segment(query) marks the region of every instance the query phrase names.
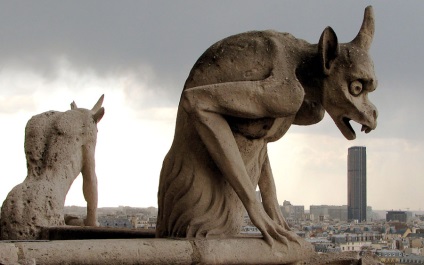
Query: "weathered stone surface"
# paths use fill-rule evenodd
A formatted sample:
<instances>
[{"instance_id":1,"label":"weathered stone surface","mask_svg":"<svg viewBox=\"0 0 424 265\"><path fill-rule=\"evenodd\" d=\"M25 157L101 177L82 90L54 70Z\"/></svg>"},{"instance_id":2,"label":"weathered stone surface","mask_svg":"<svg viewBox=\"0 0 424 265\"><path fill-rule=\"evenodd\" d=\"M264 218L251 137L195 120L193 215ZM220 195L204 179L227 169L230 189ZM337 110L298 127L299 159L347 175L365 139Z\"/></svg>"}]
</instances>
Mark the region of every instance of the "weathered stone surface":
<instances>
[{"instance_id":1,"label":"weathered stone surface","mask_svg":"<svg viewBox=\"0 0 424 265\"><path fill-rule=\"evenodd\" d=\"M18 249L14 244L10 243L1 243L1 240L0 242L0 264L18 264Z\"/></svg>"},{"instance_id":2,"label":"weathered stone surface","mask_svg":"<svg viewBox=\"0 0 424 265\"><path fill-rule=\"evenodd\" d=\"M95 150L97 135L97 124L104 115L104 108L102 107L103 95L91 110L78 108L74 102L71 105L71 110L64 112L50 111L34 116L28 121L25 131L25 151L28 173L26 179L10 191L1 209L1 223L0 239L39 239L41 227L47 227L64 225L64 216L63 211L66 195L73 182L81 171L83 178L83 191L87 204L87 217L85 224L91 226L97 226L97 179L95 171Z\"/></svg>"},{"instance_id":3,"label":"weathered stone surface","mask_svg":"<svg viewBox=\"0 0 424 265\"><path fill-rule=\"evenodd\" d=\"M315 253L311 244L304 241L299 240L300 244L291 242L287 244L275 243L271 249L266 243L266 242L259 238L245 238L241 239L216 239L212 240L208 239L200 240L192 240L199 254L199 263L202 264L291 264L296 262L301 259L307 258Z\"/></svg>"},{"instance_id":4,"label":"weathered stone surface","mask_svg":"<svg viewBox=\"0 0 424 265\"><path fill-rule=\"evenodd\" d=\"M272 251L263 240L256 238L239 238L237 239L196 239L190 240L182 239L178 240L172 239L129 239L91 240L22 242L6 243L0 241L0 264L47 264L131 264L274 264L319 265L377 265L382 264L377 257L370 254L360 257L357 252L349 252L325 254L303 251L311 249L309 245L299 246L294 246L290 249L277 243ZM303 257L298 262L293 262L299 255Z\"/></svg>"},{"instance_id":5,"label":"weathered stone surface","mask_svg":"<svg viewBox=\"0 0 424 265\"><path fill-rule=\"evenodd\" d=\"M190 242L158 240L131 239L121 240L116 238L111 240L82 240L60 241L38 242L22 242L16 243L22 253L21 257L27 259L35 259L38 264L93 264L91 265L100 264L109 265L120 264L187 264L191 263L192 248Z\"/></svg>"},{"instance_id":6,"label":"weathered stone surface","mask_svg":"<svg viewBox=\"0 0 424 265\"><path fill-rule=\"evenodd\" d=\"M104 265L113 264L291 264L301 255L306 259L314 253L306 251L313 249L309 244L303 245L294 244L290 247L277 242L272 250L261 238L238 238L236 239L195 239L191 240L181 239L137 239L83 240L57 241L0 243L0 254L3 249L7 249L14 245L15 253L19 253L18 259L14 258L12 262L34 261L38 264L100 264Z\"/></svg>"},{"instance_id":7,"label":"weathered stone surface","mask_svg":"<svg viewBox=\"0 0 424 265\"><path fill-rule=\"evenodd\" d=\"M119 239L142 238L155 238L155 229L139 229L117 228L108 227L70 226L57 226L55 227L43 227L41 234L41 240L70 240L93 239Z\"/></svg>"},{"instance_id":8,"label":"weathered stone surface","mask_svg":"<svg viewBox=\"0 0 424 265\"><path fill-rule=\"evenodd\" d=\"M277 199L275 186L267 151L267 143L280 139L292 124L307 125L318 123L327 111L343 135L350 141L357 136L348 121L352 120L363 125L362 130L367 133L376 128L377 110L368 99L368 94L376 89L377 82L372 61L368 53L374 33L374 17L371 7L366 7L362 28L351 43L339 43L335 33L329 26L324 30L318 44L310 44L289 34L272 31L254 31L231 36L216 43L206 50L193 67L184 86L178 110L174 140L170 149L164 160L160 178L158 197L159 209L157 227L157 237L207 238L236 236L239 232L245 207L252 221L261 232L266 242L271 246L281 242L291 248L294 242L301 241L288 227L281 213ZM256 201L255 191L259 185L263 203Z\"/></svg>"}]
</instances>

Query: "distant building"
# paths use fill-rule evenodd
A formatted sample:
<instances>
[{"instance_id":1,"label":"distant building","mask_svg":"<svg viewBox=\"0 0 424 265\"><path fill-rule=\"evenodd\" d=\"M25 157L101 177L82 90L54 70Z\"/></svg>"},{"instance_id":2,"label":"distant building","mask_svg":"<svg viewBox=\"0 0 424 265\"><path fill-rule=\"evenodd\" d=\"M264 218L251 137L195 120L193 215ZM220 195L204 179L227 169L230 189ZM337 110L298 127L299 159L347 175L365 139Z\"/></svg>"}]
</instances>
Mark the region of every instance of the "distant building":
<instances>
[{"instance_id":1,"label":"distant building","mask_svg":"<svg viewBox=\"0 0 424 265\"><path fill-rule=\"evenodd\" d=\"M351 221L356 220L359 222L363 222L367 220L366 214L367 210L367 198L366 179L367 175L366 170L366 147L359 146L355 146L348 149L347 169L348 181L348 191L347 189L348 197L348 220Z\"/></svg>"},{"instance_id":2,"label":"distant building","mask_svg":"<svg viewBox=\"0 0 424 265\"><path fill-rule=\"evenodd\" d=\"M403 259L404 255L404 253L399 250L395 249L384 249L380 250L376 250L375 254L379 258L382 263L389 264L398 264L400 263L400 259Z\"/></svg>"},{"instance_id":3,"label":"distant building","mask_svg":"<svg viewBox=\"0 0 424 265\"><path fill-rule=\"evenodd\" d=\"M343 221L347 221L347 206L345 205L341 206L331 206L328 210L329 217L334 220L339 219L337 220Z\"/></svg>"},{"instance_id":4,"label":"distant building","mask_svg":"<svg viewBox=\"0 0 424 265\"><path fill-rule=\"evenodd\" d=\"M310 208L310 214L312 214L317 218L319 218L319 216L329 216L328 212L329 206L327 205L311 205Z\"/></svg>"},{"instance_id":5,"label":"distant building","mask_svg":"<svg viewBox=\"0 0 424 265\"><path fill-rule=\"evenodd\" d=\"M372 209L372 207L371 206L367 206L366 209L366 221L369 222L373 221L375 219L374 216Z\"/></svg>"},{"instance_id":6,"label":"distant building","mask_svg":"<svg viewBox=\"0 0 424 265\"><path fill-rule=\"evenodd\" d=\"M362 249L366 247L370 247L372 243L371 241L352 241L348 242L340 244L340 247L342 252L347 251L356 251L358 252L362 250Z\"/></svg>"},{"instance_id":7,"label":"distant building","mask_svg":"<svg viewBox=\"0 0 424 265\"><path fill-rule=\"evenodd\" d=\"M118 216L109 215L105 216L99 216L98 219L100 226L105 227L125 228L134 228L133 224L131 222L128 218L127 216Z\"/></svg>"},{"instance_id":8,"label":"distant building","mask_svg":"<svg viewBox=\"0 0 424 265\"><path fill-rule=\"evenodd\" d=\"M424 215L415 214L415 218L416 216L420 221L424 221Z\"/></svg>"},{"instance_id":9,"label":"distant building","mask_svg":"<svg viewBox=\"0 0 424 265\"><path fill-rule=\"evenodd\" d=\"M256 191L255 193L257 201L262 202L261 192L260 191Z\"/></svg>"},{"instance_id":10,"label":"distant building","mask_svg":"<svg viewBox=\"0 0 424 265\"><path fill-rule=\"evenodd\" d=\"M329 205L311 205L310 208L310 214L314 215L318 220L333 219L337 219L341 221L347 221L347 206L345 205L341 206Z\"/></svg>"},{"instance_id":11,"label":"distant building","mask_svg":"<svg viewBox=\"0 0 424 265\"><path fill-rule=\"evenodd\" d=\"M304 213L305 215L304 206L302 205L293 205L288 201L285 200L280 208L283 215L289 223L289 219L290 220L293 222L294 222L305 219L304 218Z\"/></svg>"},{"instance_id":12,"label":"distant building","mask_svg":"<svg viewBox=\"0 0 424 265\"><path fill-rule=\"evenodd\" d=\"M298 220L302 220L304 217L304 212L305 214L304 207L303 205L294 205L293 208L294 214L294 218Z\"/></svg>"},{"instance_id":13,"label":"distant building","mask_svg":"<svg viewBox=\"0 0 424 265\"><path fill-rule=\"evenodd\" d=\"M308 213L304 213L302 219L306 221L314 221L315 219L315 218L314 214Z\"/></svg>"},{"instance_id":14,"label":"distant building","mask_svg":"<svg viewBox=\"0 0 424 265\"><path fill-rule=\"evenodd\" d=\"M417 254L409 255L408 254L403 256L399 259L400 264L424 264L424 256L422 256Z\"/></svg>"},{"instance_id":15,"label":"distant building","mask_svg":"<svg viewBox=\"0 0 424 265\"><path fill-rule=\"evenodd\" d=\"M407 212L403 211L388 211L386 215L386 221L395 221L402 222L406 223L408 219L407 216Z\"/></svg>"}]
</instances>

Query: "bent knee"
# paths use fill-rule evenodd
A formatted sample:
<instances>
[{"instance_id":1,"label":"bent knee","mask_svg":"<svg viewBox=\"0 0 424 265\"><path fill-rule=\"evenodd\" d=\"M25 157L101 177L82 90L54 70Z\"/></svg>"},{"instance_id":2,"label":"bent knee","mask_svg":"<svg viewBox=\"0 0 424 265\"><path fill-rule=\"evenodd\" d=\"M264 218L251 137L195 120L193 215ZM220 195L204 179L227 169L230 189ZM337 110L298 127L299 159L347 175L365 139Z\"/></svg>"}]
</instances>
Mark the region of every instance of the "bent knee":
<instances>
[{"instance_id":1,"label":"bent knee","mask_svg":"<svg viewBox=\"0 0 424 265\"><path fill-rule=\"evenodd\" d=\"M180 105L184 110L186 112L189 114L192 114L196 109L196 103L194 97L194 95L188 90L184 90L182 93L180 101Z\"/></svg>"}]
</instances>

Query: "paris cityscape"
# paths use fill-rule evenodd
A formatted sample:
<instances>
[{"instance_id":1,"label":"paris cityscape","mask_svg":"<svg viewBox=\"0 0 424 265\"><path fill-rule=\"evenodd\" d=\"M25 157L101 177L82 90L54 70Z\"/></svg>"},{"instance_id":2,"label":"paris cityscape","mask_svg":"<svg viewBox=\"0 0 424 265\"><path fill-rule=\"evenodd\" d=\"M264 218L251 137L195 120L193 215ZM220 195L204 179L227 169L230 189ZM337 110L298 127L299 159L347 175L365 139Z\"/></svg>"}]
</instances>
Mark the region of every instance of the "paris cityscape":
<instances>
[{"instance_id":1,"label":"paris cityscape","mask_svg":"<svg viewBox=\"0 0 424 265\"><path fill-rule=\"evenodd\" d=\"M332 253L354 251L360 253L372 253L378 256L381 262L388 264L424 264L424 212L420 211L398 210L375 210L367 204L366 196L367 176L366 170L367 166L366 151L366 146L353 146L348 149L347 162L348 196L346 205L310 205L309 210L302 205L297 205L286 200L279 206L285 219L293 231L313 244L317 253ZM140 208L125 206L105 207L99 209L99 222L101 227L140 229L154 232L156 225L157 207ZM241 233L249 235L261 235L259 231L250 220L249 215L245 212ZM83 218L86 211L85 207L67 206L64 211L68 217ZM257 199L261 200L260 192L257 190Z\"/></svg>"}]
</instances>

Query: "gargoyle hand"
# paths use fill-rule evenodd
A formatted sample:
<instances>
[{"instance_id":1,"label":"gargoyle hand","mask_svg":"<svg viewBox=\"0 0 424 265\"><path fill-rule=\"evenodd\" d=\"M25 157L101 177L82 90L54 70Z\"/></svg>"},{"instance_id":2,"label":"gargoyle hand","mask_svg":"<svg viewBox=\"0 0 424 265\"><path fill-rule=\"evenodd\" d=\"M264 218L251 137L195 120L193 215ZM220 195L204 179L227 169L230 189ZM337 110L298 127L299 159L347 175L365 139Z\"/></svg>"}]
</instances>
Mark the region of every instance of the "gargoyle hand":
<instances>
[{"instance_id":1,"label":"gargoyle hand","mask_svg":"<svg viewBox=\"0 0 424 265\"><path fill-rule=\"evenodd\" d=\"M298 237L294 233L289 230L282 224L279 222L285 223L284 219L282 220L275 220L271 219L265 211L260 202L255 201L254 206L248 208L255 208L248 212L252 222L261 232L265 241L272 247L274 246L274 240L283 244L288 245L289 241L298 243Z\"/></svg>"}]
</instances>

